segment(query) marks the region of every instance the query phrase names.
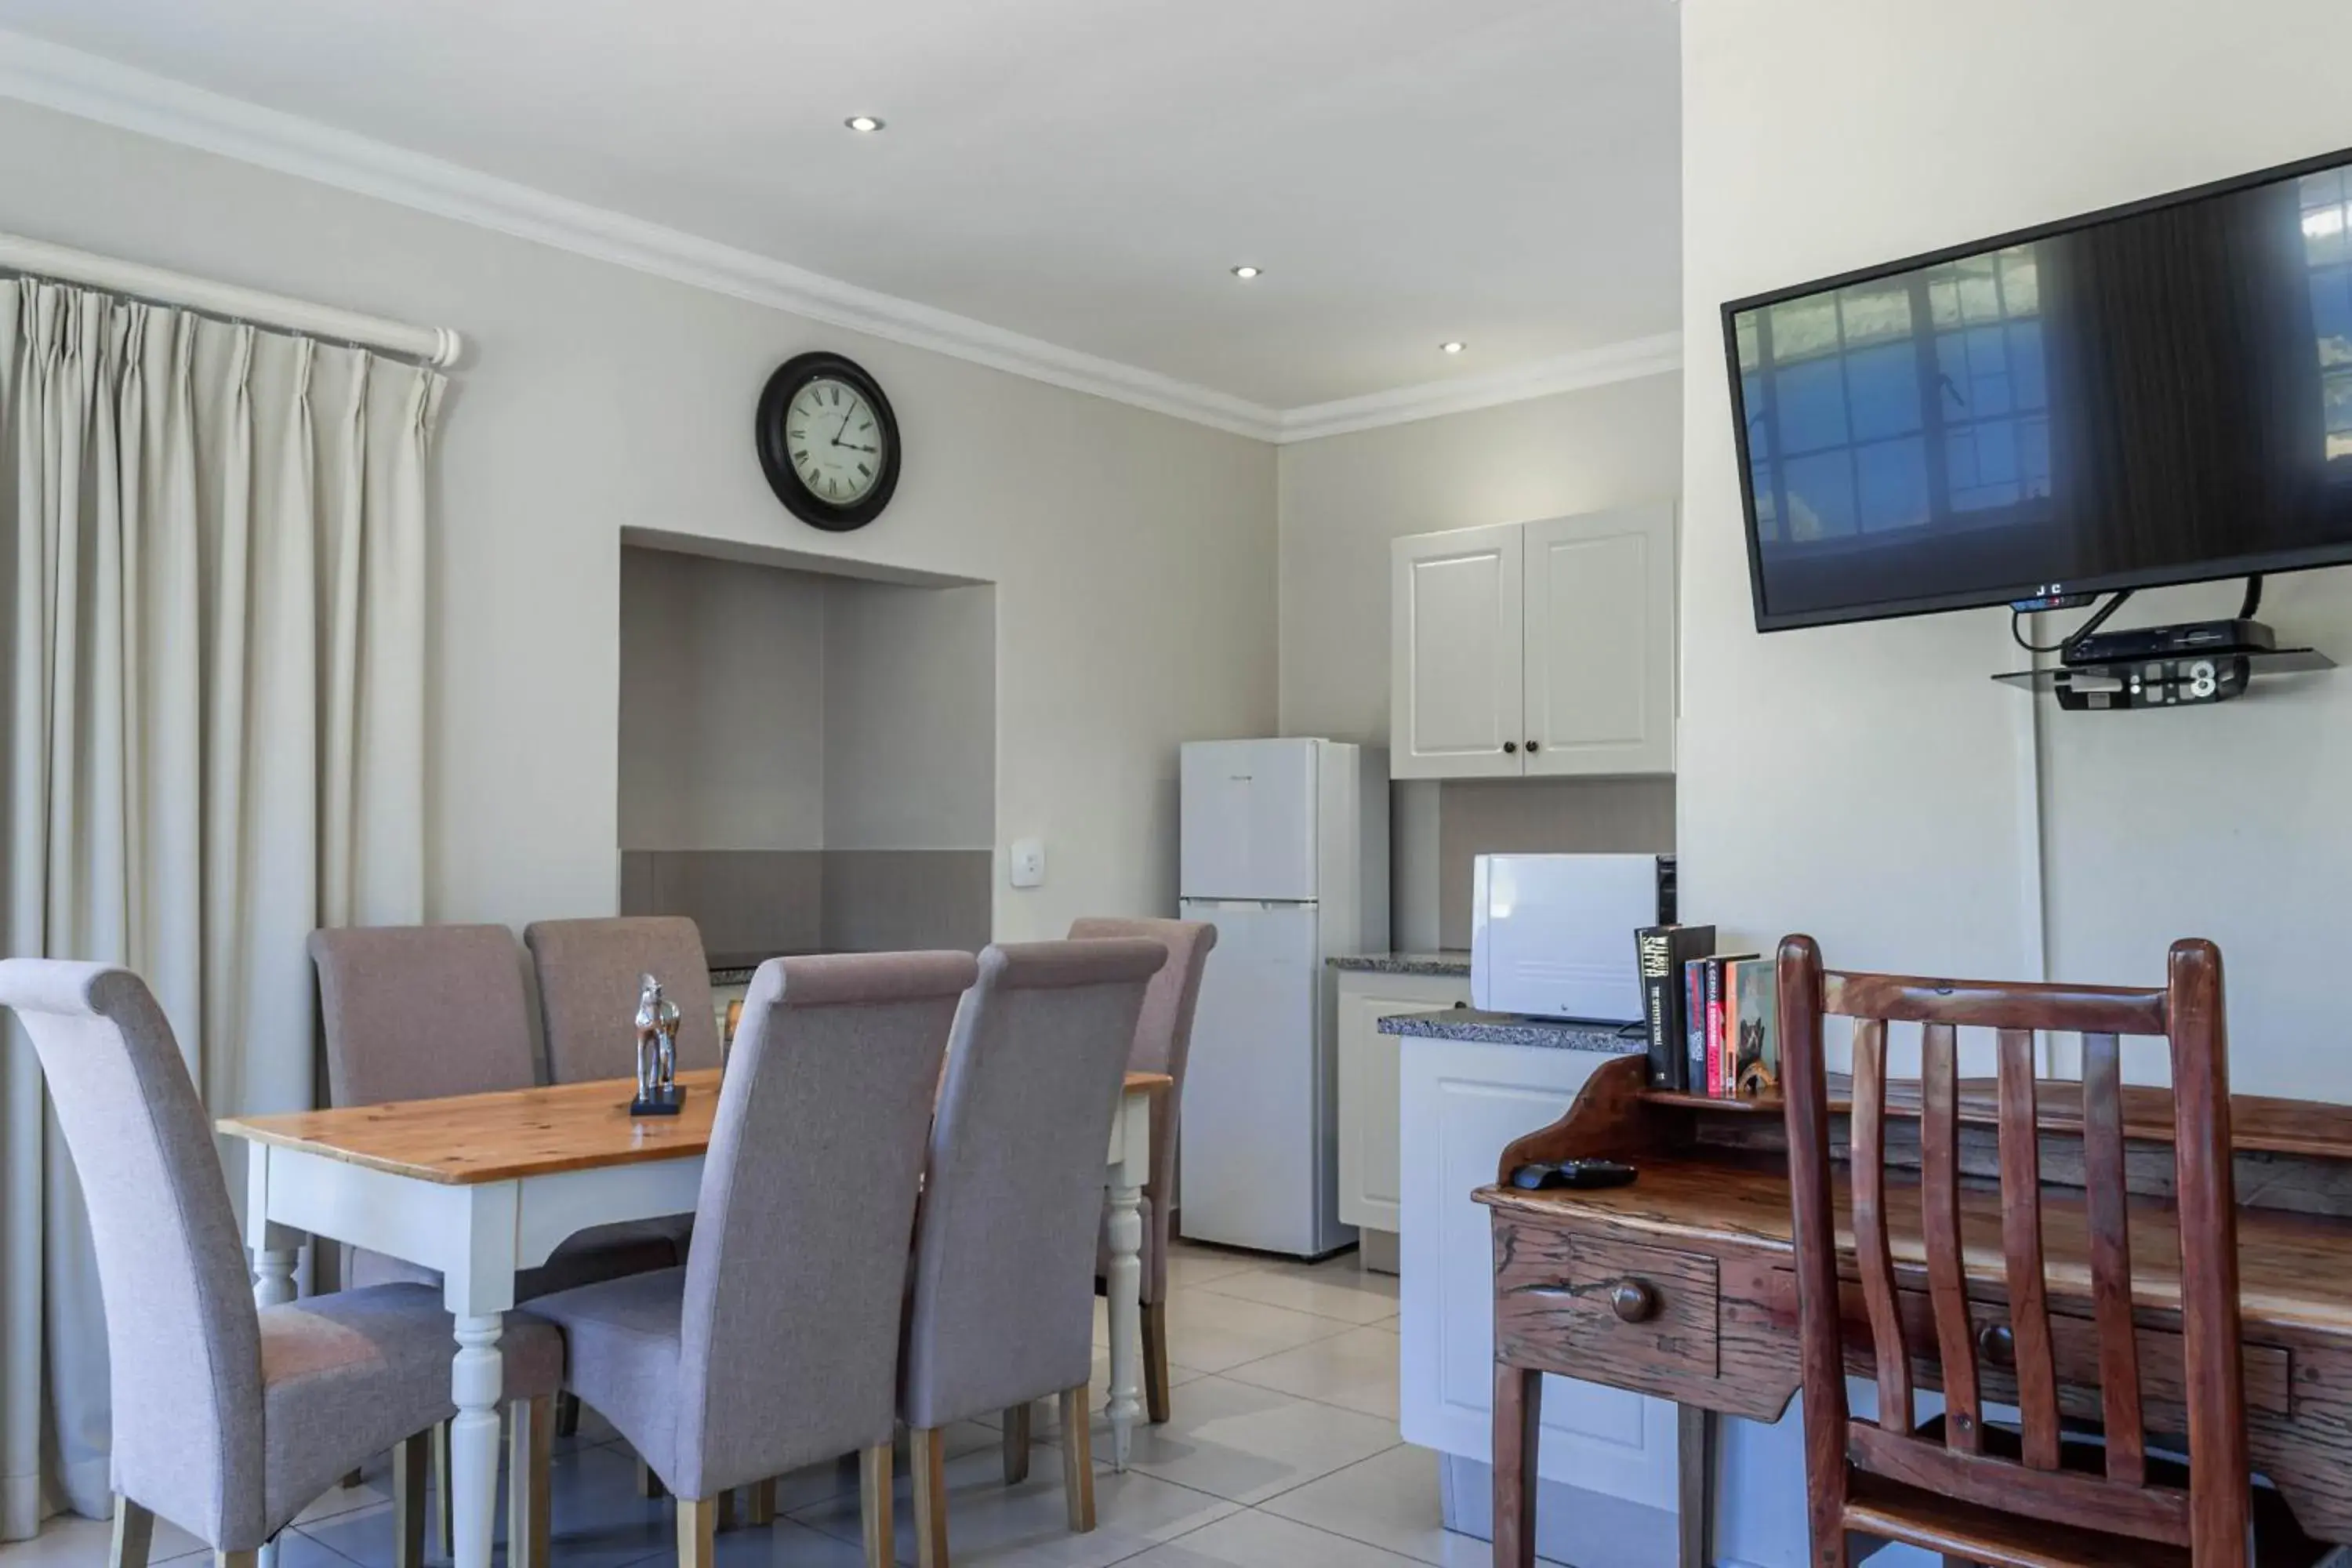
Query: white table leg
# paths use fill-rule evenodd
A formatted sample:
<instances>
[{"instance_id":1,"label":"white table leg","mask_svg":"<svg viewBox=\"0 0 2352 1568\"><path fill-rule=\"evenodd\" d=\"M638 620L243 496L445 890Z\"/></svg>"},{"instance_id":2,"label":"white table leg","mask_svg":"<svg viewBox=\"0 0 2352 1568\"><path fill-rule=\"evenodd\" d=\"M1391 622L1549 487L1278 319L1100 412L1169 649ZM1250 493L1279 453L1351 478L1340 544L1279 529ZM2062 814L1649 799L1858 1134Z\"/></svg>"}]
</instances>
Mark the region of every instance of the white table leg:
<instances>
[{"instance_id":1,"label":"white table leg","mask_svg":"<svg viewBox=\"0 0 2352 1568\"><path fill-rule=\"evenodd\" d=\"M450 1432L454 1560L458 1568L488 1568L492 1552L501 1440L502 1357L498 1348L503 1316L496 1312L456 1319L457 1352L453 1360L452 1390L457 1410Z\"/></svg>"},{"instance_id":2,"label":"white table leg","mask_svg":"<svg viewBox=\"0 0 2352 1568\"><path fill-rule=\"evenodd\" d=\"M1123 1125L1119 1160L1109 1167L1108 1266L1107 1279L1110 1378L1107 1412L1115 1469L1128 1468L1134 1428L1142 1410L1139 1389L1142 1357L1140 1309L1141 1186L1148 1167L1149 1100L1139 1095L1124 1098L1120 1110Z\"/></svg>"},{"instance_id":3,"label":"white table leg","mask_svg":"<svg viewBox=\"0 0 2352 1568\"><path fill-rule=\"evenodd\" d=\"M466 1189L467 1249L444 1273L445 1302L453 1318L457 1350L452 1362L452 1398L457 1409L449 1436L454 1568L489 1568L493 1545L502 1430L503 1359L499 1346L505 1311L514 1305L513 1287L518 1268L517 1228L520 1192L518 1183L485 1184Z\"/></svg>"},{"instance_id":4,"label":"white table leg","mask_svg":"<svg viewBox=\"0 0 2352 1568\"><path fill-rule=\"evenodd\" d=\"M271 1222L268 1217L269 1162L268 1149L257 1145L247 1147L248 1199L246 1224L247 1241L253 1260L254 1293L257 1307L264 1309L293 1301L302 1233ZM274 1539L264 1543L258 1556L258 1568L278 1568L278 1542Z\"/></svg>"}]
</instances>

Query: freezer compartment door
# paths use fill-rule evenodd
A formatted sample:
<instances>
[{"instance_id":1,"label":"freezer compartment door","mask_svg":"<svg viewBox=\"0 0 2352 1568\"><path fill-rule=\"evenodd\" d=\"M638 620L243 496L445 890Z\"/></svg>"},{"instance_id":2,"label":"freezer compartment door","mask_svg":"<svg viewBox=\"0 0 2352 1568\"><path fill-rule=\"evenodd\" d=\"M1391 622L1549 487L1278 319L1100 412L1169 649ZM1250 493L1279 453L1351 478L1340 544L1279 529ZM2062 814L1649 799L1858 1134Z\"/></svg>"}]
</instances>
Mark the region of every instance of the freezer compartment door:
<instances>
[{"instance_id":1,"label":"freezer compartment door","mask_svg":"<svg viewBox=\"0 0 2352 1568\"><path fill-rule=\"evenodd\" d=\"M1192 1035L1181 1123L1182 1234L1209 1242L1305 1256L1320 1250L1321 1165L1331 1154L1319 1109L1328 1091L1317 1026L1320 998L1315 907L1217 904L1185 900L1183 917L1215 923L1219 935L1204 972Z\"/></svg>"},{"instance_id":2,"label":"freezer compartment door","mask_svg":"<svg viewBox=\"0 0 2352 1568\"><path fill-rule=\"evenodd\" d=\"M1180 895L1188 900L1312 900L1318 898L1318 743L1312 740L1286 739L1186 743L1181 750Z\"/></svg>"}]
</instances>

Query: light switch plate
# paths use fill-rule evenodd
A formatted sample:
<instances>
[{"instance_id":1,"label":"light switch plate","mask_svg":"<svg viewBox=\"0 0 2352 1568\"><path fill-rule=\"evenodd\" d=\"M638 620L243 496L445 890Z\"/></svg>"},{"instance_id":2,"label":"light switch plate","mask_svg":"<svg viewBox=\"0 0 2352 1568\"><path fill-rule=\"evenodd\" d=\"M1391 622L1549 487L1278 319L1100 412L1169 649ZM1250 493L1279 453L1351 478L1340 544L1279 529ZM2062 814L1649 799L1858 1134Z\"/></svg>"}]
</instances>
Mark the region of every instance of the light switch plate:
<instances>
[{"instance_id":1,"label":"light switch plate","mask_svg":"<svg viewBox=\"0 0 2352 1568\"><path fill-rule=\"evenodd\" d=\"M1024 889L1040 887L1045 879L1045 850L1042 838L1031 837L1012 841L1008 857L1010 884L1015 888Z\"/></svg>"}]
</instances>

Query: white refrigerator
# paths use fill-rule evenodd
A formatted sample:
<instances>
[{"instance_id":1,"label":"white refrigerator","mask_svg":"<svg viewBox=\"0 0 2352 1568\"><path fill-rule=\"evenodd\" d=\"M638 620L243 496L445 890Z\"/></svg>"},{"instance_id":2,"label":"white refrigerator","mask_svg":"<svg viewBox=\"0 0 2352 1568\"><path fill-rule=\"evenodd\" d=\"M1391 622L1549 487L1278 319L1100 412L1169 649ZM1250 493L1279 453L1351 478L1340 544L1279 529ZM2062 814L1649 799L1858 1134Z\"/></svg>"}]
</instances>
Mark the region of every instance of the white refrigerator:
<instances>
[{"instance_id":1,"label":"white refrigerator","mask_svg":"<svg viewBox=\"0 0 2352 1568\"><path fill-rule=\"evenodd\" d=\"M1354 1230L1338 1221L1335 985L1326 958L1386 948L1389 939L1389 788L1386 752L1315 738L1188 742L1181 752L1181 916L1215 924L1219 938L1205 968L1192 1039L1180 1129L1180 1230L1199 1240L1305 1258L1321 1258L1354 1241Z\"/></svg>"}]
</instances>

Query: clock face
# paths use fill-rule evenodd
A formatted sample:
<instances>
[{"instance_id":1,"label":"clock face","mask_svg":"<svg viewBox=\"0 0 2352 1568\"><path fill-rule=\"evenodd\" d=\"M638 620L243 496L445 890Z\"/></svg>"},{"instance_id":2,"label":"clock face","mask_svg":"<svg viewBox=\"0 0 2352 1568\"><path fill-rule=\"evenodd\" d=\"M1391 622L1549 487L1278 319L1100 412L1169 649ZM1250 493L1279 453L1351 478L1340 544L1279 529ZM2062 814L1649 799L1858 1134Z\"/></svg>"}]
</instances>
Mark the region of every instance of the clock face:
<instances>
[{"instance_id":1,"label":"clock face","mask_svg":"<svg viewBox=\"0 0 2352 1568\"><path fill-rule=\"evenodd\" d=\"M792 468L812 497L833 506L851 506L866 499L881 480L887 453L887 437L871 405L856 387L833 377L818 376L806 383L788 404L783 428Z\"/></svg>"}]
</instances>

